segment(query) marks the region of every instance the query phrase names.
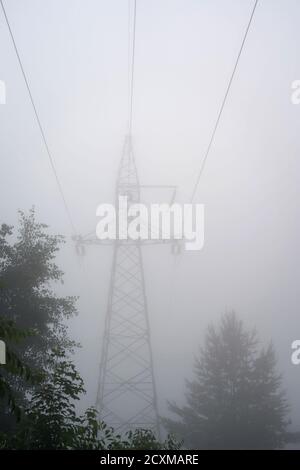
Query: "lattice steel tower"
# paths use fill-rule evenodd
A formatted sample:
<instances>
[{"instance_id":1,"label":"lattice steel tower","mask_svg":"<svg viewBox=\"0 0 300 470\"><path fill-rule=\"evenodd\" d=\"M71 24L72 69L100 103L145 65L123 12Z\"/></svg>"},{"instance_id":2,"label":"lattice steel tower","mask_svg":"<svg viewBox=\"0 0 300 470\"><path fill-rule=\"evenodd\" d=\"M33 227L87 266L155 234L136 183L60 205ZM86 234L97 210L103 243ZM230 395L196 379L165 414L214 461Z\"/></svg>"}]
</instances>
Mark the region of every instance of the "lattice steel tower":
<instances>
[{"instance_id":1,"label":"lattice steel tower","mask_svg":"<svg viewBox=\"0 0 300 470\"><path fill-rule=\"evenodd\" d=\"M114 250L109 292L108 304L105 323L96 406L100 413L103 420L120 432L140 427L151 429L159 436L159 423L155 381L154 376L149 324L141 248L142 241L133 241L129 239L117 239L114 243ZM140 187L133 153L131 136L126 136L116 186L116 201L117 215L119 208L119 196L127 196L128 204L140 202Z\"/></svg>"},{"instance_id":2,"label":"lattice steel tower","mask_svg":"<svg viewBox=\"0 0 300 470\"><path fill-rule=\"evenodd\" d=\"M136 240L123 237L127 232L127 228L117 227L117 235L122 234L115 240L101 240L94 236L75 236L78 254L84 254L85 245L113 245L114 250L108 300L103 339L96 407L100 414L101 419L120 433L138 428L151 429L160 439L160 431L153 363L150 336L150 330L144 276L142 254L141 249L142 245L171 244L173 254L179 254L180 250L177 239L164 239L158 236L152 238L153 228L149 230L149 238ZM174 200L177 187L168 185L140 185L136 168L130 133L125 139L116 185L115 198L117 221L120 212L125 209L119 206L119 196L127 196L128 205L126 213L132 204L140 203L140 188L161 188L174 190L172 200Z\"/></svg>"},{"instance_id":3,"label":"lattice steel tower","mask_svg":"<svg viewBox=\"0 0 300 470\"><path fill-rule=\"evenodd\" d=\"M152 430L160 439L159 420L150 336L150 331L146 297L141 246L145 244L172 243L172 254L178 254L178 240L166 240L158 237L154 239L150 236L147 240L133 240L129 238L122 237L123 229L117 226L117 234L121 233L120 237L113 242L96 238L76 236L78 254L84 254L84 245L105 245L113 243L114 250L109 292L103 339L99 379L96 402L96 406L99 411L101 419L120 433L137 428L144 428ZM133 1L133 19L132 46L130 46L130 26L128 40L129 54L128 73L129 80L128 111L128 134L125 140L116 186L115 198L117 217L122 209L119 205L119 196L127 196L128 205L139 203L140 199L140 190L146 186L140 186L136 168L131 139L133 99L136 15L136 0ZM146 187L173 189L173 200L176 192L175 186L155 185Z\"/></svg>"}]
</instances>

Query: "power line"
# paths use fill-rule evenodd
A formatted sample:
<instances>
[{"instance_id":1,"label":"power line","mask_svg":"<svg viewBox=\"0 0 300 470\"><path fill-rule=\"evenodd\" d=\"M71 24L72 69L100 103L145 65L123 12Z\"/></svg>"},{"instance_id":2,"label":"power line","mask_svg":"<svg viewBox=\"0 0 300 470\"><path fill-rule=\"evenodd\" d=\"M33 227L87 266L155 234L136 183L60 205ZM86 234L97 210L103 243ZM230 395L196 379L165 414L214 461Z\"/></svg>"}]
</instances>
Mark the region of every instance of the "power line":
<instances>
[{"instance_id":1,"label":"power line","mask_svg":"<svg viewBox=\"0 0 300 470\"><path fill-rule=\"evenodd\" d=\"M241 55L247 38L248 34L254 15L258 2L258 0L255 1L247 26L243 39L232 73L228 84L224 98L222 102L212 134L202 162L200 168L194 188L192 194L191 198L191 202L193 202L200 180L202 174L209 154L214 140L215 136L223 111L225 105L227 100L232 83L236 72Z\"/></svg>"},{"instance_id":2,"label":"power line","mask_svg":"<svg viewBox=\"0 0 300 470\"><path fill-rule=\"evenodd\" d=\"M21 59L14 37L8 18L4 5L2 0L0 0L1 5L5 19L14 48L19 64L25 83L29 96L34 112L42 138L50 163L57 185L60 193L67 216L73 232L76 233L75 226L68 206L66 200L61 183L58 176L55 166L45 135L35 104L24 68Z\"/></svg>"},{"instance_id":3,"label":"power line","mask_svg":"<svg viewBox=\"0 0 300 470\"><path fill-rule=\"evenodd\" d=\"M128 117L128 131L129 133L130 119L130 100L131 80L131 76L130 72L131 66L131 33L130 29L131 23L131 0L128 0L128 16L127 20L128 24L128 28L127 47L127 96L127 103L128 109L127 107Z\"/></svg>"},{"instance_id":4,"label":"power line","mask_svg":"<svg viewBox=\"0 0 300 470\"><path fill-rule=\"evenodd\" d=\"M134 75L135 55L135 46L136 26L136 0L134 0L133 19L133 40L132 51L131 72L131 81L129 107L129 135L131 135L132 125L132 117L133 105L134 85Z\"/></svg>"}]
</instances>

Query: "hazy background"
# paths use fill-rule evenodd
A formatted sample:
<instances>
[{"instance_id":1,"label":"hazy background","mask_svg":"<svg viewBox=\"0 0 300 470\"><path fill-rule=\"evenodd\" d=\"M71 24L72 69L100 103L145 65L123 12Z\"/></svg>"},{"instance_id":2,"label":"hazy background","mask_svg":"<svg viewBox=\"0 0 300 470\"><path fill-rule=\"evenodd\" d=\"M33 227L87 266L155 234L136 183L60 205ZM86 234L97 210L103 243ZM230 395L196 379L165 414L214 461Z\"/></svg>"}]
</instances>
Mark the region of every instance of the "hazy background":
<instances>
[{"instance_id":1,"label":"hazy background","mask_svg":"<svg viewBox=\"0 0 300 470\"><path fill-rule=\"evenodd\" d=\"M300 428L300 366L291 366L291 341L300 338L299 301L299 242L300 106L291 105L291 81L300 78L299 42L300 0L260 0L225 110L195 200L206 205L205 247L201 252L184 252L175 260L168 247L148 247L144 248L145 272L160 413L166 413L166 399L183 402L184 378L192 375L192 363L208 323L217 320L225 310L235 309L250 327L256 325L263 341L273 340L292 407L292 419L296 428ZM99 203L113 201L115 179L126 129L128 77L128 1L122 0L6 0L5 5L58 173L78 231L84 235L96 227L95 211ZM136 158L141 184L178 184L178 202L188 201L230 76L254 1L236 0L137 0L135 87L133 117L133 135ZM89 248L82 267L76 257L69 226L2 13L0 17L0 79L6 82L7 104L0 107L0 192L1 222L16 224L18 208L26 210L35 205L39 219L49 224L52 232L66 234L68 242L59 256L59 263L66 272L64 285L58 287L59 293L79 295L79 316L70 322L71 334L83 344L75 359L89 391L81 406L95 402L103 328L109 283L112 249L104 247Z\"/></svg>"}]
</instances>

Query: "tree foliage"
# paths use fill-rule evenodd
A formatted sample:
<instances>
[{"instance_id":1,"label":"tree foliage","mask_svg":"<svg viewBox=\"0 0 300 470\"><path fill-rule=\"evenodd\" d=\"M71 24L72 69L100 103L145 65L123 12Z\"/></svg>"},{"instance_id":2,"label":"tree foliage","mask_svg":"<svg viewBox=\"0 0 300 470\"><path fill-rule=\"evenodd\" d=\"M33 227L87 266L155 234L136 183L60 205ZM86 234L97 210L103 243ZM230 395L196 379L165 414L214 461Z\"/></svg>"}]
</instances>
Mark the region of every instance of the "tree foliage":
<instances>
[{"instance_id":1,"label":"tree foliage","mask_svg":"<svg viewBox=\"0 0 300 470\"><path fill-rule=\"evenodd\" d=\"M40 366L45 363L44 352L55 346L64 344L65 348L71 348L74 344L69 341L64 321L76 313L75 297L58 297L53 289L54 282L63 282L63 273L56 264L55 258L64 240L62 236L49 234L47 225L37 222L34 209L31 209L28 215L20 211L19 229L17 235L10 226L3 224L0 230L0 281L2 285L0 304L1 315L15 322L19 329L34 329L37 334L22 343L22 350L30 360L33 365Z\"/></svg>"},{"instance_id":2,"label":"tree foliage","mask_svg":"<svg viewBox=\"0 0 300 470\"><path fill-rule=\"evenodd\" d=\"M88 449L92 450L111 449L177 449L181 446L175 439L170 436L161 444L151 431L142 429L128 432L125 436L121 436L116 433L104 423L100 421L97 411L93 408L89 408L81 415L76 414L76 403L85 392L83 382L74 365L63 350L56 349L47 354L48 366L47 375L34 390L28 405L13 435L2 435L0 442L0 447L14 449Z\"/></svg>"},{"instance_id":3,"label":"tree foliage","mask_svg":"<svg viewBox=\"0 0 300 470\"><path fill-rule=\"evenodd\" d=\"M17 235L9 225L3 224L0 229L0 338L5 340L7 347L7 363L0 371L0 419L1 425L0 448L19 449L141 449L176 448L180 445L171 437L161 444L150 431L141 429L129 432L124 436L120 436L99 419L97 411L93 408L89 408L80 416L76 410L76 404L85 392L83 381L70 357L76 344L68 338L65 320L76 313L75 297L58 297L53 290L53 283L62 281L62 272L56 264L55 258L63 241L62 237L48 234L46 225L38 223L35 218L35 213L32 209L27 216L20 212L20 225ZM4 418L15 417L8 424Z\"/></svg>"},{"instance_id":4,"label":"tree foliage","mask_svg":"<svg viewBox=\"0 0 300 470\"><path fill-rule=\"evenodd\" d=\"M186 445L194 448L207 449L244 449L248 448L265 449L273 449L282 447L285 441L286 433L288 406L281 388L281 377L276 371L276 361L273 346L260 349L257 335L255 331L247 331L234 313L223 315L219 329L211 325L207 331L204 345L195 361L195 379L187 382L187 390L186 394L187 404L182 408L173 403L169 404L170 410L180 417L179 421L167 420L167 425L170 430L183 437Z\"/></svg>"},{"instance_id":5,"label":"tree foliage","mask_svg":"<svg viewBox=\"0 0 300 470\"><path fill-rule=\"evenodd\" d=\"M0 334L7 344L7 365L2 368L2 396L0 391L0 430L14 429L15 417L9 414L12 406L19 413L20 407L25 407L28 396L36 385L36 381L28 380L30 374L38 377L47 367L47 353L50 349L58 347L71 351L75 343L68 338L65 320L76 313L75 297L58 297L53 289L54 282L62 282L63 274L55 262L55 258L63 240L62 236L49 235L47 226L36 221L34 208L27 215L20 211L20 221L18 231L14 231L12 227L2 223L0 230L0 320Z\"/></svg>"},{"instance_id":6,"label":"tree foliage","mask_svg":"<svg viewBox=\"0 0 300 470\"><path fill-rule=\"evenodd\" d=\"M32 334L30 331L22 330L18 329L13 321L9 320L0 316L0 339L3 340L6 346L6 364L0 368L0 402L2 403L2 407L7 413L12 413L18 421L20 419L21 411L17 403L15 392L11 384L11 378L21 378L28 383L33 384L38 378L24 362L19 357L13 350L13 346L19 343Z\"/></svg>"}]
</instances>

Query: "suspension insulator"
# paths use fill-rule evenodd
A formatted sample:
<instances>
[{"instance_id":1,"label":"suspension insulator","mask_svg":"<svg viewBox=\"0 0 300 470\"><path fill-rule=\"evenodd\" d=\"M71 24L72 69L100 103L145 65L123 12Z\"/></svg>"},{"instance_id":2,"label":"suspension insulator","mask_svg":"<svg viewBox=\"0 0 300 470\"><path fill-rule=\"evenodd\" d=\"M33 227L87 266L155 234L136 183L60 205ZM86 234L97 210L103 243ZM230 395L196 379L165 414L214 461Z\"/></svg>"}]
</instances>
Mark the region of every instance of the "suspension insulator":
<instances>
[{"instance_id":1,"label":"suspension insulator","mask_svg":"<svg viewBox=\"0 0 300 470\"><path fill-rule=\"evenodd\" d=\"M181 247L180 243L179 243L175 241L174 241L171 246L171 253L175 256L179 255L181 252Z\"/></svg>"},{"instance_id":2,"label":"suspension insulator","mask_svg":"<svg viewBox=\"0 0 300 470\"><path fill-rule=\"evenodd\" d=\"M83 244L79 243L77 243L76 246L76 252L78 256L84 256L85 254L85 246Z\"/></svg>"}]
</instances>

